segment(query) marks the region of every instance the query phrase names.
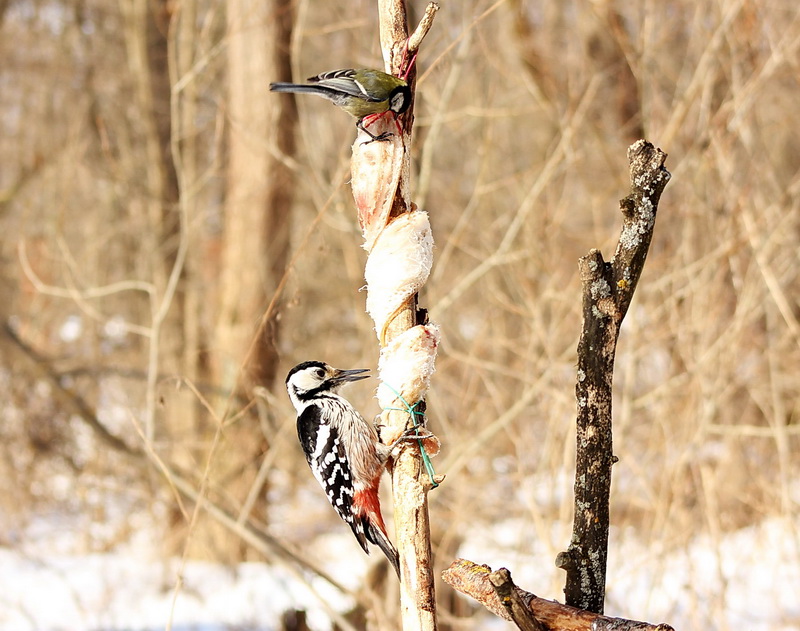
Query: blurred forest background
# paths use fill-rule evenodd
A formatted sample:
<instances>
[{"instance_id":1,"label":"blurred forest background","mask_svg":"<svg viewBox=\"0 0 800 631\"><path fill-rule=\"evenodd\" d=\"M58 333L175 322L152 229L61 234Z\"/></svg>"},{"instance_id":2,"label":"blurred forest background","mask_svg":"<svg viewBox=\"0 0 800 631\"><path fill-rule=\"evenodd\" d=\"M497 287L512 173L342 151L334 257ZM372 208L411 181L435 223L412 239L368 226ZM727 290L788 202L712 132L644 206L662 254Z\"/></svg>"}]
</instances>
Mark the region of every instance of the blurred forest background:
<instances>
[{"instance_id":1,"label":"blurred forest background","mask_svg":"<svg viewBox=\"0 0 800 631\"><path fill-rule=\"evenodd\" d=\"M324 535L344 527L324 500L302 457L282 378L299 360L322 359L342 368L377 367L378 345L364 306L361 239L348 182L354 120L321 99L270 95L267 84L343 67L382 67L374 0L298 0L3 0L0 4L0 230L0 320L0 545L20 546L42 522L75 532L74 551L108 551L146 531L165 554L221 561L266 560L245 541L246 526L325 560ZM628 532L649 549L653 567L700 536L712 541L776 517L799 525L800 427L800 14L791 0L669 0L663 1L445 0L419 56L413 147L412 200L429 212L437 245L432 276L419 301L444 333L428 405L430 427L444 442L435 466L448 480L430 496L436 561L445 568L464 541L499 524L512 524L509 546L524 550L536 541L552 558L569 543L574 455L575 362L581 312L577 259L595 246L611 257L620 226L618 200L628 193L627 145L643 136L667 152L672 179L662 198L651 251L620 341L615 378L615 478L612 487L612 543ZM718 620L727 603L722 579L720 589L694 605L697 623ZM560 598L564 574L545 564L531 589L544 597ZM370 381L352 387L348 396L369 419L377 412ZM632 618L647 618L643 602L615 603ZM191 493L202 494L219 513L195 512ZM413 24L425 4L409 1Z\"/></svg>"}]
</instances>

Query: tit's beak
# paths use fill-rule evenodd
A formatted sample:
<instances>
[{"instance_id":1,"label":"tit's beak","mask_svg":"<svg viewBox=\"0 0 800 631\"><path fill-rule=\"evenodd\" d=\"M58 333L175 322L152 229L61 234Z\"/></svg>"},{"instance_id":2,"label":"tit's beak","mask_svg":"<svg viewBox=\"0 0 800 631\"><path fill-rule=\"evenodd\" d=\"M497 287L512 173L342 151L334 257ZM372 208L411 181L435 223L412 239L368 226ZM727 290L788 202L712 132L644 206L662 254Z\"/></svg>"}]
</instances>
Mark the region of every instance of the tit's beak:
<instances>
[{"instance_id":1,"label":"tit's beak","mask_svg":"<svg viewBox=\"0 0 800 631\"><path fill-rule=\"evenodd\" d=\"M340 370L336 369L331 380L337 385L369 378L370 374L363 374L369 372L369 369L362 369Z\"/></svg>"}]
</instances>

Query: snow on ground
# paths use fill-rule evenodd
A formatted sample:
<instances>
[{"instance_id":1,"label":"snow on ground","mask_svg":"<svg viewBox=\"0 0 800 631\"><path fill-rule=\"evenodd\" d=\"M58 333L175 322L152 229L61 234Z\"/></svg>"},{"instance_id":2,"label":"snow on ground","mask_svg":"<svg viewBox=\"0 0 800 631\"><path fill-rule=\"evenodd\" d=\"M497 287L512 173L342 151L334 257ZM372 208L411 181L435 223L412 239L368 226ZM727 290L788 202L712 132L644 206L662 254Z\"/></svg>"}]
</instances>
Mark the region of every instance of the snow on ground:
<instances>
[{"instance_id":1,"label":"snow on ground","mask_svg":"<svg viewBox=\"0 0 800 631\"><path fill-rule=\"evenodd\" d=\"M705 535L693 537L688 532L685 544L678 549L662 550L644 543L633 529L622 531L611 528L606 607L606 615L670 624L678 631L701 630L800 631L800 525L776 517L756 526L720 536L718 544ZM569 542L569 528L555 523L548 541L541 539L534 542L532 555L515 548L530 536L530 524L509 522L495 530L491 539L494 543L488 546L476 536L462 548L461 555L472 561L486 564L495 569L509 567L516 584L545 598L563 600L563 572L554 567L555 554ZM516 542L507 546L502 542Z\"/></svg>"},{"instance_id":2,"label":"snow on ground","mask_svg":"<svg viewBox=\"0 0 800 631\"><path fill-rule=\"evenodd\" d=\"M113 554L56 557L43 560L27 558L13 551L0 550L0 628L9 630L137 630L164 629L170 620L175 631L220 631L228 629L256 629L266 631L276 629L282 613L292 607L307 610L309 622L315 629L329 628L328 617L309 588L283 569L255 563L240 564L234 570L210 563L188 562L182 574L182 586L173 606L174 588L179 566L178 560L167 564L146 561L131 555ZM342 598L330 590L324 596L333 603Z\"/></svg>"},{"instance_id":3,"label":"snow on ground","mask_svg":"<svg viewBox=\"0 0 800 631\"><path fill-rule=\"evenodd\" d=\"M651 561L654 551L636 542L635 535L627 533L631 544L621 546L610 574L614 578L609 586L609 608L620 615L629 608L641 604L643 610L651 612L650 618L656 622L673 622L685 629L745 629L753 631L774 631L800 629L800 532L797 525L786 520L772 519L760 524L721 536L717 545L707 536L688 538L684 549L656 555L663 560L655 567Z\"/></svg>"},{"instance_id":4,"label":"snow on ground","mask_svg":"<svg viewBox=\"0 0 800 631\"><path fill-rule=\"evenodd\" d=\"M181 573L178 559L167 563L131 549L114 553L72 556L51 549L22 546L0 550L0 630L90 631L164 629L170 621L175 631L276 630L282 613L289 608L306 609L312 629L329 629L331 624L319 597L287 569L258 563L241 564L232 569L204 562L188 562ZM721 537L717 544L703 537L689 537L679 550L663 551L643 544L633 531L612 531L607 614L672 624L679 631L697 629L772 631L800 629L800 550L797 525L786 520L774 519ZM509 566L518 585L550 598L560 596L551 585L563 583L562 573L553 567L552 543L536 542L532 554L521 553L518 543L530 537L530 524L510 522L497 526L488 539L484 530L465 544L460 554L470 560L496 567ZM337 553L340 574L357 547L345 533L327 538L323 547ZM321 581L313 583L322 597L341 611L351 603ZM184 579L173 606L177 574ZM487 618L478 616L475 628L486 629ZM564 527L553 526L553 533L560 540Z\"/></svg>"}]
</instances>

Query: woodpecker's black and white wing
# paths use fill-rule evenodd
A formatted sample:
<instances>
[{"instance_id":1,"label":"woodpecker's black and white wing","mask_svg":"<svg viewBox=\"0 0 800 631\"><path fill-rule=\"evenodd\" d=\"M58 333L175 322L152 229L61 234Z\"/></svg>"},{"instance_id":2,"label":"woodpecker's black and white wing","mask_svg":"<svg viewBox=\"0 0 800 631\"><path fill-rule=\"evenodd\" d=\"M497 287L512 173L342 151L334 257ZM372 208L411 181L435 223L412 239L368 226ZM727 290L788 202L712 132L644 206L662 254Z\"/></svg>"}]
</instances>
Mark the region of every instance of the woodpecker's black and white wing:
<instances>
[{"instance_id":1,"label":"woodpecker's black and white wing","mask_svg":"<svg viewBox=\"0 0 800 631\"><path fill-rule=\"evenodd\" d=\"M329 501L342 519L349 525L362 548L369 554L363 519L355 515L353 509L354 490L353 481L353 473L345 449L338 431L325 417L320 407L316 405L309 405L300 414L297 419L298 436L309 465L314 475L326 493ZM337 404L336 399L328 399L329 403Z\"/></svg>"}]
</instances>

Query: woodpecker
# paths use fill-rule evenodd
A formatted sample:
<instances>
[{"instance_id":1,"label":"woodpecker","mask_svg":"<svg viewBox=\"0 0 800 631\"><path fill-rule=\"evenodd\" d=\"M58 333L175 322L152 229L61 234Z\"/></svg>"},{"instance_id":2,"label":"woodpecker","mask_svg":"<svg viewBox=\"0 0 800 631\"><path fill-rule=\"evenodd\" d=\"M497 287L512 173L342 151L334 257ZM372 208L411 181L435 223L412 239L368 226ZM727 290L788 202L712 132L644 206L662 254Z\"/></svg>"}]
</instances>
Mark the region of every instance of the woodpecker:
<instances>
[{"instance_id":1,"label":"woodpecker","mask_svg":"<svg viewBox=\"0 0 800 631\"><path fill-rule=\"evenodd\" d=\"M363 550L369 555L368 542L379 546L400 577L398 554L388 537L381 513L378 493L381 476L386 465L393 446L383 445L373 424L366 421L348 401L337 393L344 384L368 378L367 369L339 370L319 361L306 361L290 369L286 379L287 392L297 412L297 430L299 439L312 472L325 491L329 501L342 519L348 524Z\"/></svg>"}]
</instances>

